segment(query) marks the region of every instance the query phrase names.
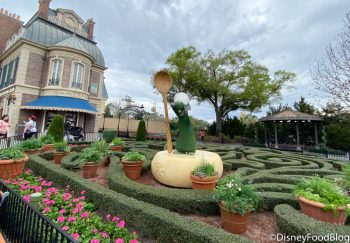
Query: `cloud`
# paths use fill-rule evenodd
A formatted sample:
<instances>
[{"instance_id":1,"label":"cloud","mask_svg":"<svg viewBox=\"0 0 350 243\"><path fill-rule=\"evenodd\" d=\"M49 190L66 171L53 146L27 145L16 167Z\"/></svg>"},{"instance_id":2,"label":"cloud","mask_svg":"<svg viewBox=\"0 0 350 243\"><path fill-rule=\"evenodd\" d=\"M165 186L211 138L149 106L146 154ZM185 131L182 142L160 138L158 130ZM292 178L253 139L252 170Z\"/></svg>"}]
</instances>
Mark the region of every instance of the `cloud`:
<instances>
[{"instance_id":1,"label":"cloud","mask_svg":"<svg viewBox=\"0 0 350 243\"><path fill-rule=\"evenodd\" d=\"M121 100L127 93L138 103L143 103L148 110L156 102L158 107L161 107L161 97L154 92L150 83L152 73L163 67L166 59L171 53L184 46L191 45L204 52L209 49L216 51L224 49L246 49L252 56L254 60L267 66L272 72L280 69L294 72L298 75L293 90L283 90L283 103L293 104L301 95L317 104L320 100L314 99L315 95L311 79L308 73L315 59L321 56L327 44L332 41L341 30L346 12L350 5L349 0L338 0L330 1L320 0L298 1L288 0L284 1L272 0L246 1L242 0L238 1L224 0L213 1L207 0L155 0L151 1L141 0L121 1L99 0L84 0L84 4L77 0L66 1L62 0L52 0L51 8L64 8L73 9L84 19L93 17L96 23L95 28L95 34L96 40L104 55L108 69L105 74L107 87L111 100ZM37 1L19 0L1 0L1 6L20 15L26 21L34 14L38 6ZM194 104L191 113L196 117L208 120L215 120L215 115L212 108L207 104Z\"/></svg>"}]
</instances>

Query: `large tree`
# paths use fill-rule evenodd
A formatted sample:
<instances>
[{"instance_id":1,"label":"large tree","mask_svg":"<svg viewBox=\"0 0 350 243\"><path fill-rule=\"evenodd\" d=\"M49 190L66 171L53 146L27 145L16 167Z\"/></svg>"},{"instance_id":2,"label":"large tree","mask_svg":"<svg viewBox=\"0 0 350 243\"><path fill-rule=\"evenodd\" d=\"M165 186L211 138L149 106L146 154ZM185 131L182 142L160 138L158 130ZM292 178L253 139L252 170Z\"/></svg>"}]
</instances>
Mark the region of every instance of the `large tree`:
<instances>
[{"instance_id":1,"label":"large tree","mask_svg":"<svg viewBox=\"0 0 350 243\"><path fill-rule=\"evenodd\" d=\"M222 131L222 119L227 116L229 112L239 109L254 111L265 105L274 98L279 97L280 91L284 85L295 77L295 74L284 71L276 71L272 76L266 67L253 62L249 54L243 50L234 51L228 50L224 50L217 54L209 50L206 54L202 54L191 46L182 48L169 56L166 62L168 65L168 69L173 77L175 90L184 92L189 94L200 102L207 101L213 106L216 114L216 134L220 135Z\"/></svg>"},{"instance_id":2,"label":"large tree","mask_svg":"<svg viewBox=\"0 0 350 243\"><path fill-rule=\"evenodd\" d=\"M306 113L311 114L315 114L316 112L316 108L311 104L307 102L303 96L301 96L300 100L294 103L294 109L298 110L297 111Z\"/></svg>"},{"instance_id":3,"label":"large tree","mask_svg":"<svg viewBox=\"0 0 350 243\"><path fill-rule=\"evenodd\" d=\"M350 36L350 14L348 13L345 18L345 22L343 31L338 35L338 37L334 43L330 43L326 49L325 56L317 60L315 67L311 70L311 74L314 81L315 87L318 90L322 92L326 95L333 101L339 102L342 106L348 109L350 108Z\"/></svg>"}]
</instances>

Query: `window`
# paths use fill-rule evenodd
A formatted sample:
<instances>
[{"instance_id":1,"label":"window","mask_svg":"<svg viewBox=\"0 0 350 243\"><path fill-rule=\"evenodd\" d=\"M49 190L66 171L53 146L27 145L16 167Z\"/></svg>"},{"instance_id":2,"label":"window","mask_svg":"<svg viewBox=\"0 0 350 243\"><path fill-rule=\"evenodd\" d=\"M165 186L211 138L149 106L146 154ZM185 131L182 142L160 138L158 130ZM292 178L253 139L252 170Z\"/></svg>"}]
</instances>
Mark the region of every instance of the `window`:
<instances>
[{"instance_id":1,"label":"window","mask_svg":"<svg viewBox=\"0 0 350 243\"><path fill-rule=\"evenodd\" d=\"M51 86L55 86L59 85L60 81L62 66L62 60L58 59L53 59L51 65L51 76L49 80L49 85Z\"/></svg>"},{"instance_id":2,"label":"window","mask_svg":"<svg viewBox=\"0 0 350 243\"><path fill-rule=\"evenodd\" d=\"M82 64L78 63L74 63L73 70L72 81L72 85L70 85L74 88L77 88L82 89L83 80L84 66Z\"/></svg>"}]
</instances>

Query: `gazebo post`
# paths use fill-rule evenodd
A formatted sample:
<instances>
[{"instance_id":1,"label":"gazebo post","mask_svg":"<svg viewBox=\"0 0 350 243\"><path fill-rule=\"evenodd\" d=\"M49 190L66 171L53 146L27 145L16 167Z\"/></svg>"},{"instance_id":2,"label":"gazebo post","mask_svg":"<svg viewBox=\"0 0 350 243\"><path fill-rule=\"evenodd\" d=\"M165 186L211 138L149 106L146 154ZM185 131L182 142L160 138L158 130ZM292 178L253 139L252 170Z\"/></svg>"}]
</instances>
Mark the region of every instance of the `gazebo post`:
<instances>
[{"instance_id":1,"label":"gazebo post","mask_svg":"<svg viewBox=\"0 0 350 243\"><path fill-rule=\"evenodd\" d=\"M314 126L315 136L315 148L318 149L320 148L319 145L318 135L317 122L314 122Z\"/></svg>"},{"instance_id":2,"label":"gazebo post","mask_svg":"<svg viewBox=\"0 0 350 243\"><path fill-rule=\"evenodd\" d=\"M279 149L277 137L277 129L276 122L274 122L274 126L275 138L275 147L274 145L275 149Z\"/></svg>"},{"instance_id":3,"label":"gazebo post","mask_svg":"<svg viewBox=\"0 0 350 243\"><path fill-rule=\"evenodd\" d=\"M265 147L268 148L267 138L267 134L266 123L264 123L264 128L265 142Z\"/></svg>"},{"instance_id":4,"label":"gazebo post","mask_svg":"<svg viewBox=\"0 0 350 243\"><path fill-rule=\"evenodd\" d=\"M296 139L297 145L296 149L297 151L301 151L300 143L299 132L299 126L297 121L296 123L296 134L297 132L296 136L297 134Z\"/></svg>"}]
</instances>

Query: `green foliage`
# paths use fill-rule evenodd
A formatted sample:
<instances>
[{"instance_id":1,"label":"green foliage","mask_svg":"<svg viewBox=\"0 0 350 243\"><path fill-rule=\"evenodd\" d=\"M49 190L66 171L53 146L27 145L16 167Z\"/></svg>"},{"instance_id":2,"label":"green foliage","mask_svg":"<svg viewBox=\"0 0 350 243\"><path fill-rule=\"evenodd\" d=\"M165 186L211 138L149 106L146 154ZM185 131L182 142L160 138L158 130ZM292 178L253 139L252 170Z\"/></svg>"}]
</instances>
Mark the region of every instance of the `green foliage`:
<instances>
[{"instance_id":1,"label":"green foliage","mask_svg":"<svg viewBox=\"0 0 350 243\"><path fill-rule=\"evenodd\" d=\"M47 145L45 144L53 144L55 141L53 136L49 135L45 135L41 137L40 136L40 140L43 144Z\"/></svg>"},{"instance_id":2,"label":"green foliage","mask_svg":"<svg viewBox=\"0 0 350 243\"><path fill-rule=\"evenodd\" d=\"M25 151L26 150L35 150L39 149L43 147L43 145L41 141L37 139L31 138L32 139L23 140L20 144L20 148Z\"/></svg>"},{"instance_id":3,"label":"green foliage","mask_svg":"<svg viewBox=\"0 0 350 243\"><path fill-rule=\"evenodd\" d=\"M61 159L61 167L68 170L75 171L79 170L84 163L84 162L80 160L80 154L78 154L73 152L65 156Z\"/></svg>"},{"instance_id":4,"label":"green foliage","mask_svg":"<svg viewBox=\"0 0 350 243\"><path fill-rule=\"evenodd\" d=\"M80 155L80 160L83 162L89 163L96 164L101 161L104 155L99 151L92 147L90 147L83 150L81 156Z\"/></svg>"},{"instance_id":5,"label":"green foliage","mask_svg":"<svg viewBox=\"0 0 350 243\"><path fill-rule=\"evenodd\" d=\"M125 142L120 138L114 138L112 141L112 145L119 146L124 146L125 144Z\"/></svg>"},{"instance_id":6,"label":"green foliage","mask_svg":"<svg viewBox=\"0 0 350 243\"><path fill-rule=\"evenodd\" d=\"M140 120L140 122L139 122L137 131L136 136L136 141L144 141L146 140L147 132L145 122L144 120Z\"/></svg>"},{"instance_id":7,"label":"green foliage","mask_svg":"<svg viewBox=\"0 0 350 243\"><path fill-rule=\"evenodd\" d=\"M109 147L108 142L107 144L105 140L100 140L102 141L98 141L91 144L91 147L96 150L104 156L106 156L107 155L109 151Z\"/></svg>"},{"instance_id":8,"label":"green foliage","mask_svg":"<svg viewBox=\"0 0 350 243\"><path fill-rule=\"evenodd\" d=\"M17 148L13 147L8 147L10 148L1 149L0 152L0 160L19 160L24 158L25 156L22 151Z\"/></svg>"},{"instance_id":9,"label":"green foliage","mask_svg":"<svg viewBox=\"0 0 350 243\"><path fill-rule=\"evenodd\" d=\"M192 175L202 177L209 177L217 175L217 171L216 171L214 166L213 164L209 162L204 160L205 161L202 161L200 165L199 165L195 168L192 171Z\"/></svg>"},{"instance_id":10,"label":"green foliage","mask_svg":"<svg viewBox=\"0 0 350 243\"><path fill-rule=\"evenodd\" d=\"M318 236L320 240L322 236L326 236L330 234L341 236L348 236L350 231L350 226L335 225L314 219L305 215L299 211L289 205L283 204L275 207L274 212L277 226L279 232L286 235L295 236L299 235L304 236L310 235L311 236ZM335 239L328 239L324 237L324 241L318 240L316 242L345 242L343 241L335 241ZM310 243L315 241L310 238L306 242Z\"/></svg>"},{"instance_id":11,"label":"green foliage","mask_svg":"<svg viewBox=\"0 0 350 243\"><path fill-rule=\"evenodd\" d=\"M106 130L108 129L104 130L102 134L103 134L103 139L108 143L110 143L117 135L117 131L115 130Z\"/></svg>"},{"instance_id":12,"label":"green foliage","mask_svg":"<svg viewBox=\"0 0 350 243\"><path fill-rule=\"evenodd\" d=\"M137 162L138 161L143 161L147 158L142 154L141 153L134 151L130 151L132 152L127 152L122 158L123 161Z\"/></svg>"},{"instance_id":13,"label":"green foliage","mask_svg":"<svg viewBox=\"0 0 350 243\"><path fill-rule=\"evenodd\" d=\"M54 143L54 148L56 152L68 152L70 151L70 147L68 145L66 141L62 141L64 142L58 142Z\"/></svg>"},{"instance_id":14,"label":"green foliage","mask_svg":"<svg viewBox=\"0 0 350 243\"><path fill-rule=\"evenodd\" d=\"M217 187L215 191L214 197L217 201L222 202L225 207L232 213L237 213L243 215L253 211L257 209L259 205L259 195L254 187L250 185L247 185L243 183L240 175L235 172L232 176L228 176L219 181L219 185Z\"/></svg>"},{"instance_id":15,"label":"green foliage","mask_svg":"<svg viewBox=\"0 0 350 243\"><path fill-rule=\"evenodd\" d=\"M350 198L345 195L344 191L335 184L326 178L322 178L315 176L307 180L301 182L297 184L293 193L294 195L304 197L309 200L322 203L325 205L324 210L328 211L329 210L336 212L338 207L347 206L350 202ZM350 210L346 210L348 214Z\"/></svg>"},{"instance_id":16,"label":"green foliage","mask_svg":"<svg viewBox=\"0 0 350 243\"><path fill-rule=\"evenodd\" d=\"M98 209L107 213L115 214L118 213L130 225L141 231L146 235L153 237L160 242L186 242L191 243L204 242L209 243L226 242L249 243L250 241L238 235L234 235L217 228L204 223L198 222L188 217L182 216L169 210L150 203L143 202L108 189L95 183L77 176L75 172L71 172L47 162L46 160L38 156L32 156L27 165L37 174L50 179L62 187L65 187L68 183L71 189L75 191L85 190L87 199L93 203ZM175 196L170 203L176 204L177 199ZM119 172L123 173L121 167ZM115 174L114 171L109 174ZM135 194L134 196L143 196ZM198 206L198 200L195 204ZM140 184L135 182L135 184L142 185Z\"/></svg>"},{"instance_id":17,"label":"green foliage","mask_svg":"<svg viewBox=\"0 0 350 243\"><path fill-rule=\"evenodd\" d=\"M304 97L302 95L300 99L300 100L294 103L294 109L298 110L297 111L309 114L314 114L316 113L316 109L313 105L306 102Z\"/></svg>"},{"instance_id":18,"label":"green foliage","mask_svg":"<svg viewBox=\"0 0 350 243\"><path fill-rule=\"evenodd\" d=\"M53 137L55 142L62 142L64 137L64 118L60 115L56 115L53 119L48 129L47 134L48 136L52 136Z\"/></svg>"}]
</instances>

